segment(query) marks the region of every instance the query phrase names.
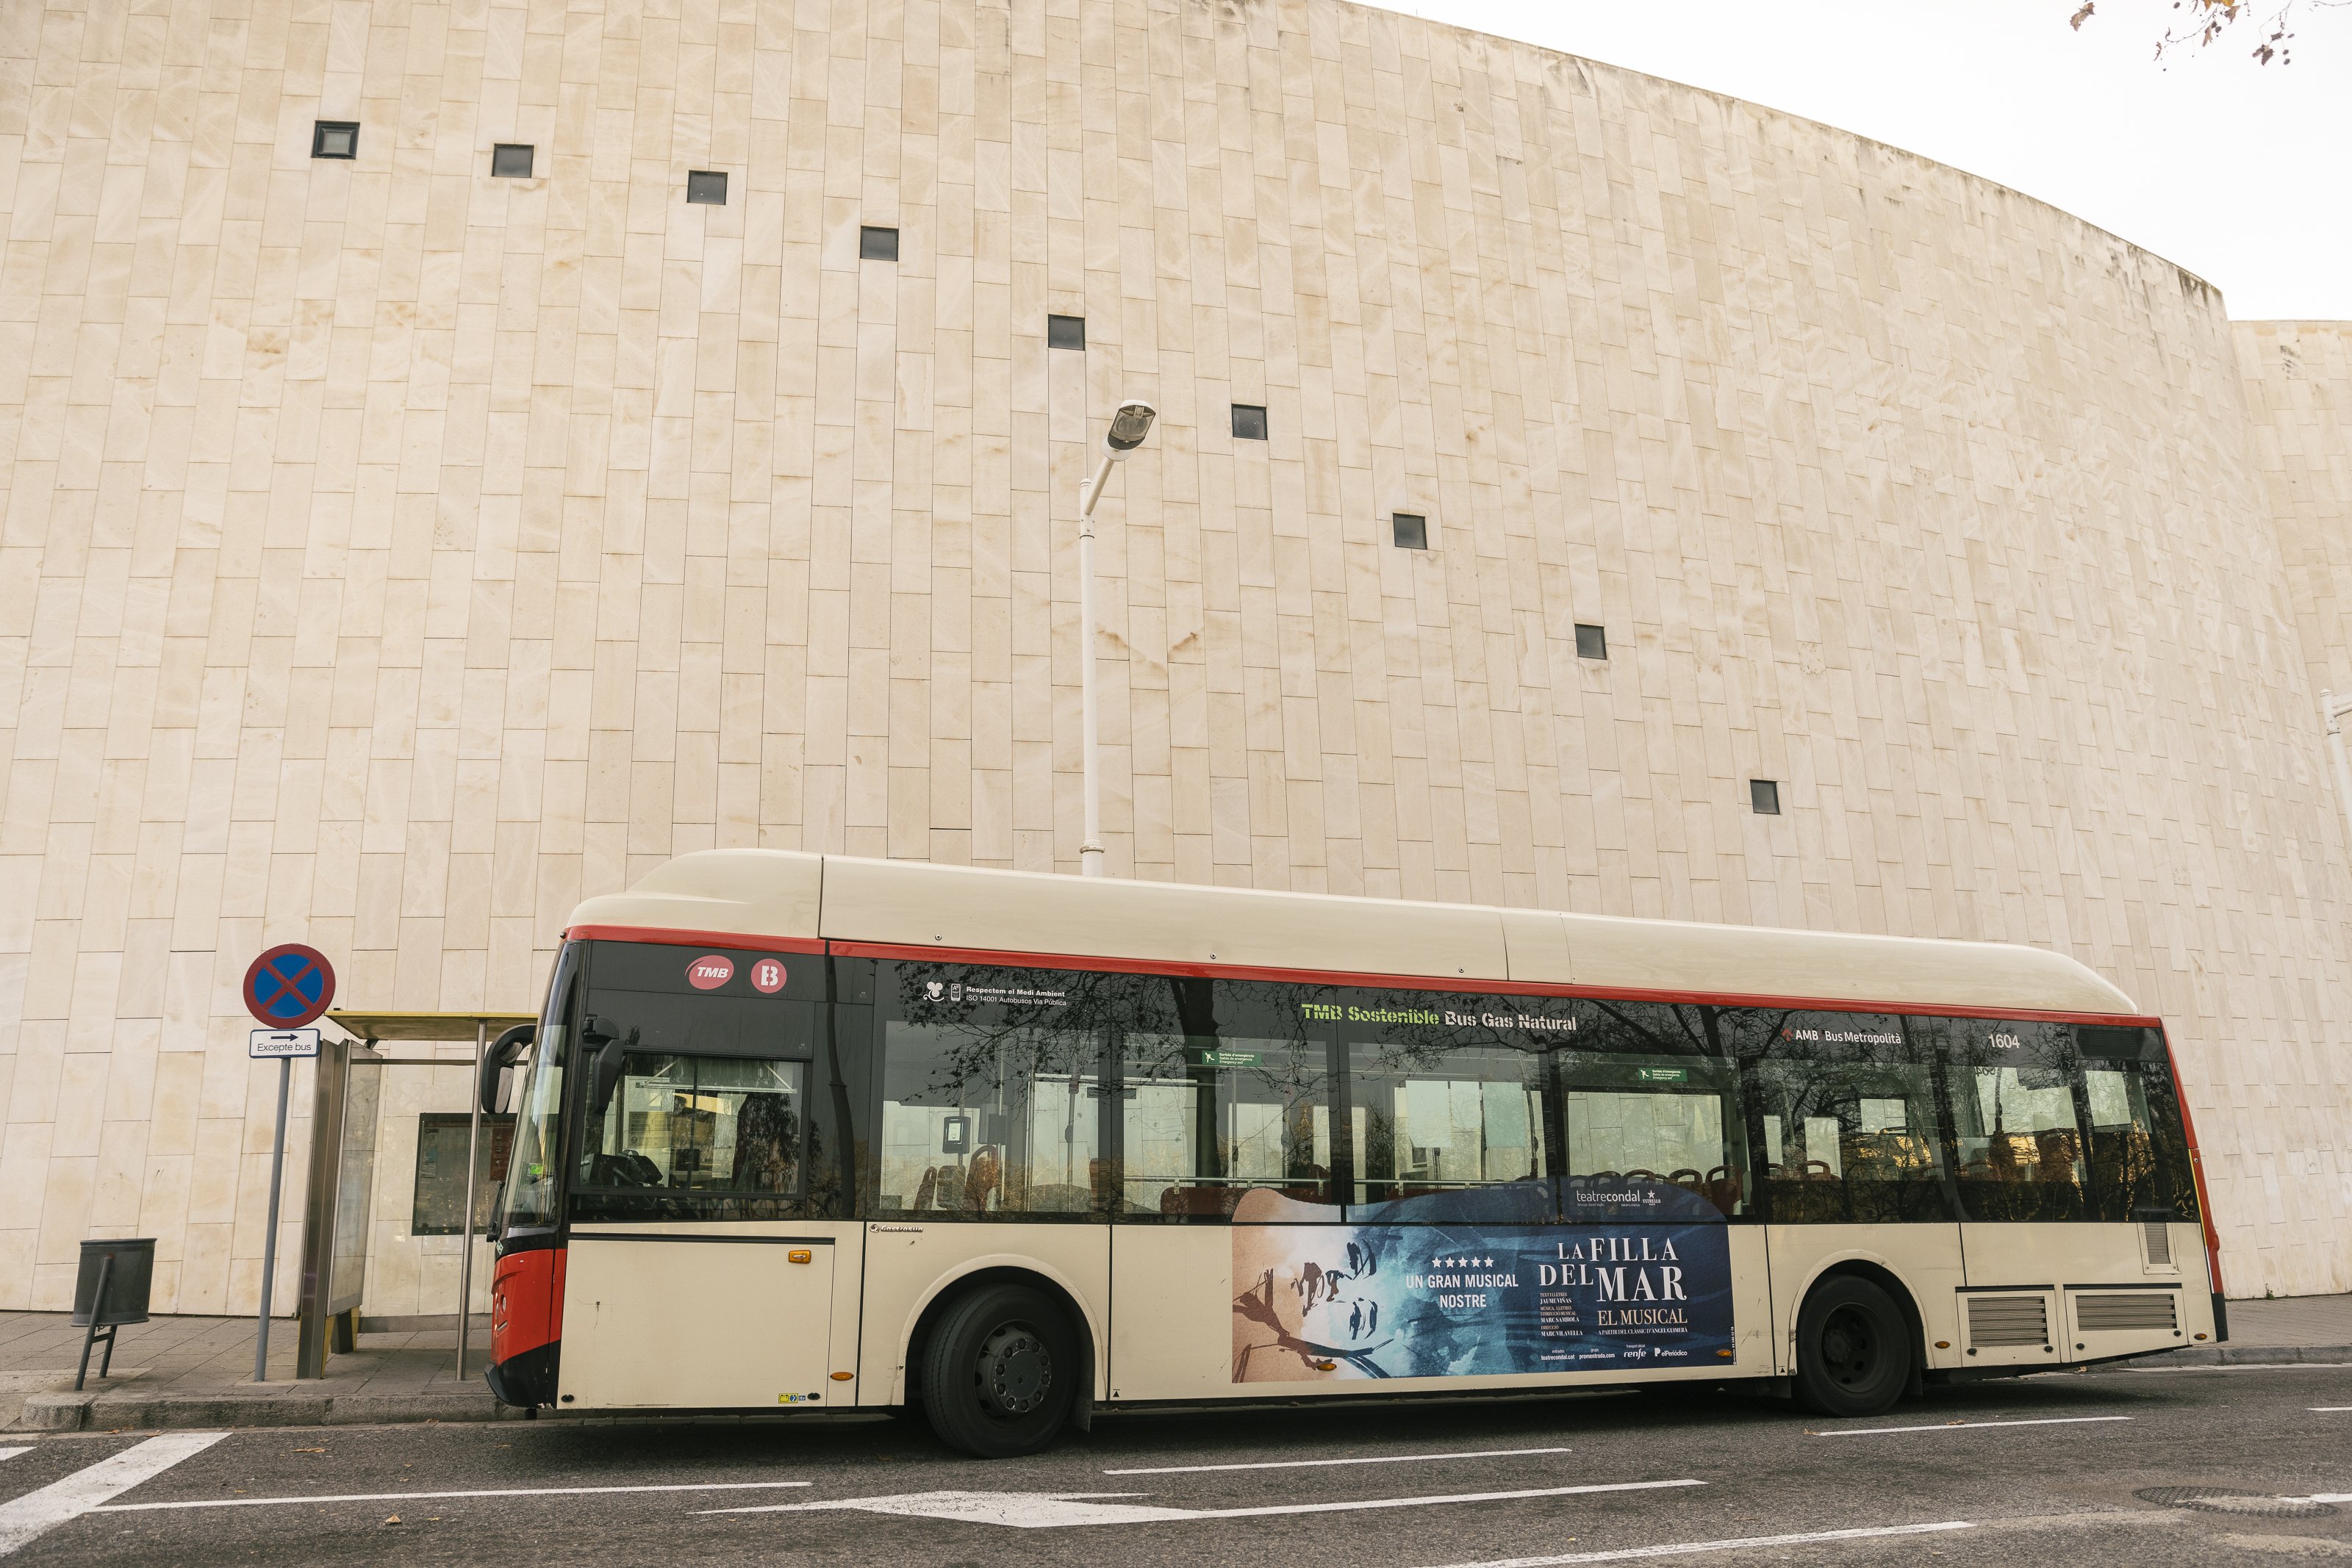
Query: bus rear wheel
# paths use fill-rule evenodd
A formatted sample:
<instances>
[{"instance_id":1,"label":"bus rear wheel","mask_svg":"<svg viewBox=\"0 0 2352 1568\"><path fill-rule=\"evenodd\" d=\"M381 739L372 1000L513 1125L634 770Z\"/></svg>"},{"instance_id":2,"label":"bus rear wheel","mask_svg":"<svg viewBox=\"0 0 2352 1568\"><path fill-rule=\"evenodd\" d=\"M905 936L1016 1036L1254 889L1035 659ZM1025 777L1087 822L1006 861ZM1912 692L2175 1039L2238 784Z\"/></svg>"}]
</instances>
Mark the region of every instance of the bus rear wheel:
<instances>
[{"instance_id":1,"label":"bus rear wheel","mask_svg":"<svg viewBox=\"0 0 2352 1568\"><path fill-rule=\"evenodd\" d=\"M930 1335L925 1362L922 1390L924 1412L938 1437L950 1447L981 1458L1011 1458L1035 1452L1051 1443L1068 1416L1082 1369L1064 1312L1040 1291L1017 1285L984 1285L951 1305Z\"/></svg>"},{"instance_id":2,"label":"bus rear wheel","mask_svg":"<svg viewBox=\"0 0 2352 1568\"><path fill-rule=\"evenodd\" d=\"M1798 1317L1795 1390L1801 1403L1810 1410L1831 1416L1855 1417L1881 1415L1894 1406L1910 1382L1913 1353L1907 1320L1896 1302L1879 1286L1855 1276L1839 1275L1823 1281L1809 1294Z\"/></svg>"}]
</instances>

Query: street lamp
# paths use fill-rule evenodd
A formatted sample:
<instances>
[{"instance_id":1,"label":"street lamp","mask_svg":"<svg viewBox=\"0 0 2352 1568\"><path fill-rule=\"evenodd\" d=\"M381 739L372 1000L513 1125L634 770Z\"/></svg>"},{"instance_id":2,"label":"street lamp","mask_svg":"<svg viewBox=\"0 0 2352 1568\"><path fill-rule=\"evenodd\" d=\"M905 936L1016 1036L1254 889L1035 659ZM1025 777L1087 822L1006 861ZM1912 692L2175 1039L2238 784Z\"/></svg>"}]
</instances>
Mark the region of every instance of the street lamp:
<instances>
[{"instance_id":1,"label":"street lamp","mask_svg":"<svg viewBox=\"0 0 2352 1568\"><path fill-rule=\"evenodd\" d=\"M2346 814L2348 828L2352 828L2352 767L2347 767L2346 746L2340 725L2342 719L2352 713L2352 700L2338 702L2330 691L2324 690L2322 695L2323 716L2329 745L2340 806Z\"/></svg>"},{"instance_id":2,"label":"street lamp","mask_svg":"<svg viewBox=\"0 0 2352 1568\"><path fill-rule=\"evenodd\" d=\"M1081 873L1093 878L1104 875L1104 848L1101 841L1097 742L1097 707L1096 673L1096 627L1093 513L1114 467L1143 444L1156 417L1156 409L1147 402L1129 398L1116 408L1104 439L1103 455L1096 472L1082 486L1079 549L1082 630L1082 696L1084 831L1080 852Z\"/></svg>"}]
</instances>

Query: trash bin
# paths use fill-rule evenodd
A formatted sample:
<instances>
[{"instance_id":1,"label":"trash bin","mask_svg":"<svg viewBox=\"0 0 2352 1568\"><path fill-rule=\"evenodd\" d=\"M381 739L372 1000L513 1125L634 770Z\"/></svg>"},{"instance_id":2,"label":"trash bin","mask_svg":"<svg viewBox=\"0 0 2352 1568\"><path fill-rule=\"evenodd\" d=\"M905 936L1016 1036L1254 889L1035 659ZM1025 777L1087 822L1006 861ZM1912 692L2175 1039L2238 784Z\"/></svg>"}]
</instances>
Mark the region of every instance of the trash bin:
<instances>
[{"instance_id":1,"label":"trash bin","mask_svg":"<svg viewBox=\"0 0 2352 1568\"><path fill-rule=\"evenodd\" d=\"M71 1323L87 1329L75 1389L83 1388L90 1353L97 1339L103 1337L106 1346L100 1373L102 1378L108 1375L118 1327L149 1321L155 1238L83 1240L81 1244Z\"/></svg>"}]
</instances>

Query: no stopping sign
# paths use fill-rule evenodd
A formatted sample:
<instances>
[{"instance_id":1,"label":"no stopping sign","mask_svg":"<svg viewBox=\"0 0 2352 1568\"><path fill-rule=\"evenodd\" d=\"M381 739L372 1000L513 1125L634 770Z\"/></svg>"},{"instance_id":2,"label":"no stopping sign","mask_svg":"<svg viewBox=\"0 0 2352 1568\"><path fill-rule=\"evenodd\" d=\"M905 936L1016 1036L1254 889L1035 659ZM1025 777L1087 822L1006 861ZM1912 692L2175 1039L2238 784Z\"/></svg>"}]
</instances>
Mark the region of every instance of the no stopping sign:
<instances>
[{"instance_id":1,"label":"no stopping sign","mask_svg":"<svg viewBox=\"0 0 2352 1568\"><path fill-rule=\"evenodd\" d=\"M335 981L332 967L323 954L305 944L284 944L268 950L254 960L245 977L242 995L252 1016L272 1030L294 1030L310 1024L325 1012L334 998Z\"/></svg>"}]
</instances>

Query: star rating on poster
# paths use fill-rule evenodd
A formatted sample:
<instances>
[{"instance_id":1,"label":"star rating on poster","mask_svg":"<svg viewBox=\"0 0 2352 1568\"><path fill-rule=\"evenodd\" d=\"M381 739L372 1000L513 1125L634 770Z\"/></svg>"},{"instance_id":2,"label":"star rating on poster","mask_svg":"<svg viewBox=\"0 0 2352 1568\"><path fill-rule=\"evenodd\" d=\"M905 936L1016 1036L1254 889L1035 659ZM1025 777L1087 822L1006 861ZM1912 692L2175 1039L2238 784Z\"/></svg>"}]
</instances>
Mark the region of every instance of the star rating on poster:
<instances>
[{"instance_id":1,"label":"star rating on poster","mask_svg":"<svg viewBox=\"0 0 2352 1568\"><path fill-rule=\"evenodd\" d=\"M1492 1258L1465 1257L1444 1257L1432 1260L1431 1268L1436 1270L1472 1268L1492 1268L1495 1262Z\"/></svg>"}]
</instances>

